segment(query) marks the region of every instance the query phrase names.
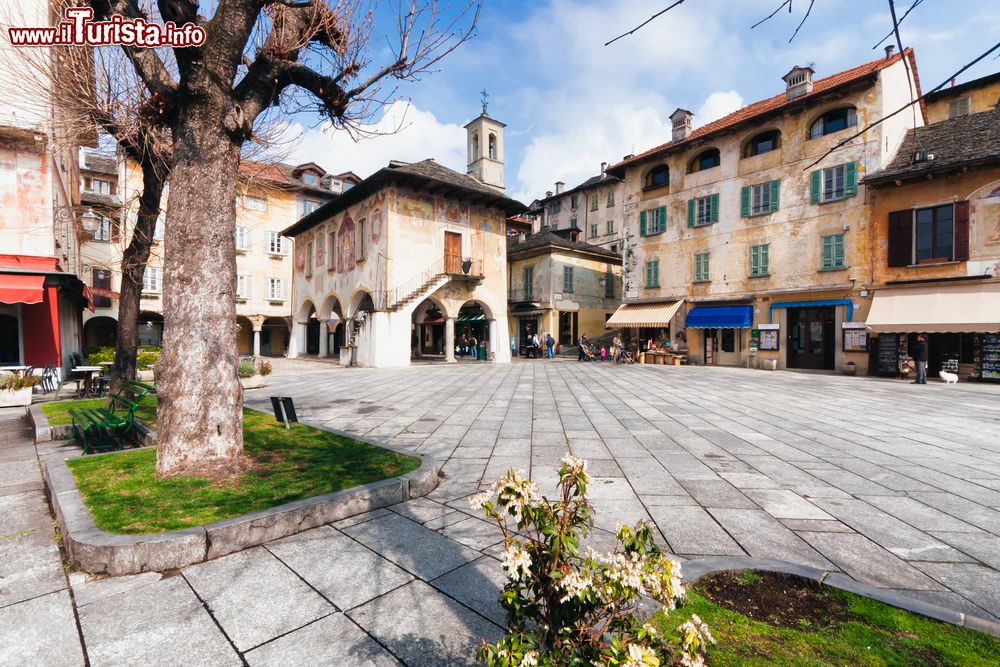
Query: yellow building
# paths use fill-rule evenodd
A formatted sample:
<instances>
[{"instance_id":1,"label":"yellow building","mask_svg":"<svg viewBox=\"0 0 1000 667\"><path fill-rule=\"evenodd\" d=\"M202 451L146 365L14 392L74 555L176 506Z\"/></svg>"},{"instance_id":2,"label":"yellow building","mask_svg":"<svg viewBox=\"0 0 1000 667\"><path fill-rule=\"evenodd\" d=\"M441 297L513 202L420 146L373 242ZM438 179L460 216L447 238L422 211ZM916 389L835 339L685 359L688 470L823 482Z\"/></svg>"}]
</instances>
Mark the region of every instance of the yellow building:
<instances>
[{"instance_id":1,"label":"yellow building","mask_svg":"<svg viewBox=\"0 0 1000 667\"><path fill-rule=\"evenodd\" d=\"M531 336L537 333L544 343L545 334L551 334L559 345L575 345L582 334L594 337L604 333L607 320L620 305L621 269L621 255L606 248L577 241L570 237L572 230L554 231L544 227L540 232L529 235L518 234L507 237L507 256L510 287L508 293L508 312L509 334L516 342L519 353L524 354Z\"/></svg>"},{"instance_id":2,"label":"yellow building","mask_svg":"<svg viewBox=\"0 0 1000 667\"><path fill-rule=\"evenodd\" d=\"M784 76L785 91L693 130L691 112L680 108L671 115L672 140L608 169L625 180L624 305L611 324L659 327L664 343L686 351L690 363L788 368L866 370L868 358L865 339L853 332L863 331L871 274L866 193L860 179L890 162L908 129L923 122L918 106L912 113L891 114L919 94L914 56L894 54L814 81L811 67L795 67Z\"/></svg>"},{"instance_id":3,"label":"yellow building","mask_svg":"<svg viewBox=\"0 0 1000 667\"><path fill-rule=\"evenodd\" d=\"M932 378L942 370L969 377L1000 381L1000 108L957 115L909 132L895 159L883 169L866 177L872 213L870 230L873 240L874 299L866 321L873 338L873 369L883 375L896 375L920 333L928 335L928 373Z\"/></svg>"},{"instance_id":4,"label":"yellow building","mask_svg":"<svg viewBox=\"0 0 1000 667\"><path fill-rule=\"evenodd\" d=\"M241 354L280 356L287 353L291 332L291 312L292 242L280 232L302 216L307 215L357 181L328 174L314 162L297 166L244 161L241 165L240 192L234 193L237 213L236 232L238 348ZM131 239L141 188L141 171L134 165L106 155L85 152L81 158L82 199L101 220L89 239L81 245L81 276L91 285L95 298L95 311L84 315L84 346L114 345L118 307L117 296L121 280L120 266L122 253ZM140 344L160 345L162 334L163 218L161 213L143 283L139 335ZM164 213L169 192L165 190L163 198Z\"/></svg>"},{"instance_id":5,"label":"yellow building","mask_svg":"<svg viewBox=\"0 0 1000 667\"><path fill-rule=\"evenodd\" d=\"M990 75L927 94L924 99L928 124L933 124L951 118L1000 108L1000 71Z\"/></svg>"}]
</instances>

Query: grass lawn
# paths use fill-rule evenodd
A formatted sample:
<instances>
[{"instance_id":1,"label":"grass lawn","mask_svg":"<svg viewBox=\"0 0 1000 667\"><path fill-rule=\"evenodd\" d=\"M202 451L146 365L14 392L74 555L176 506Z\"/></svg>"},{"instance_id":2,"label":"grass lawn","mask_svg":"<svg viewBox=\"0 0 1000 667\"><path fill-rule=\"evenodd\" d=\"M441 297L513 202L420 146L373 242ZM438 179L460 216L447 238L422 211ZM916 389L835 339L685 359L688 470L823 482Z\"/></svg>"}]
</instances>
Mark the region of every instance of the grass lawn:
<instances>
[{"instance_id":1,"label":"grass lawn","mask_svg":"<svg viewBox=\"0 0 1000 667\"><path fill-rule=\"evenodd\" d=\"M96 408L106 406L108 398L89 399L51 402L42 404L41 408L50 425L68 425L73 423L68 411L78 408ZM155 396L147 396L140 402L135 414L141 420L153 426L156 424L156 414L157 400Z\"/></svg>"},{"instance_id":2,"label":"grass lawn","mask_svg":"<svg viewBox=\"0 0 1000 667\"><path fill-rule=\"evenodd\" d=\"M109 532L127 534L149 534L195 526L403 474L419 467L419 459L299 424L287 430L270 415L244 408L244 450L256 465L237 482L216 485L205 479L190 477L159 479L155 473L155 449L135 450L95 457L84 457L67 461L97 526Z\"/></svg>"},{"instance_id":3,"label":"grass lawn","mask_svg":"<svg viewBox=\"0 0 1000 667\"><path fill-rule=\"evenodd\" d=\"M680 641L676 627L694 613L707 623L717 642L708 649L707 662L711 667L780 665L791 667L847 665L856 666L965 666L1000 665L1000 641L986 634L936 621L859 596L800 580L767 573L717 574L700 581L689 592L683 607L668 614L658 614L655 618L657 628Z\"/></svg>"}]
</instances>

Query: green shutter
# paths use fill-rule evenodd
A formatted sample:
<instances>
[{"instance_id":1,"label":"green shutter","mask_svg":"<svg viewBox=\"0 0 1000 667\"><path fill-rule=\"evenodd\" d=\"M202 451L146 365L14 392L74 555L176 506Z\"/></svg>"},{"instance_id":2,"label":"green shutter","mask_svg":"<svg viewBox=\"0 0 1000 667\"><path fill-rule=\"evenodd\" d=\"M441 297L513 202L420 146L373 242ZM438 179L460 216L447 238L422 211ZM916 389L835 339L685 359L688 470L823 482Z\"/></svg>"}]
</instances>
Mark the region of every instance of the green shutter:
<instances>
[{"instance_id":1,"label":"green shutter","mask_svg":"<svg viewBox=\"0 0 1000 667\"><path fill-rule=\"evenodd\" d=\"M751 246L750 250L751 254L751 275L759 275L759 246Z\"/></svg>"},{"instance_id":2,"label":"green shutter","mask_svg":"<svg viewBox=\"0 0 1000 667\"><path fill-rule=\"evenodd\" d=\"M765 275L769 273L769 244L764 244L761 249L762 258L761 265L761 273Z\"/></svg>"},{"instance_id":3,"label":"green shutter","mask_svg":"<svg viewBox=\"0 0 1000 667\"><path fill-rule=\"evenodd\" d=\"M822 178L822 170L816 170L810 173L810 204L816 204L820 203L821 186Z\"/></svg>"},{"instance_id":4,"label":"green shutter","mask_svg":"<svg viewBox=\"0 0 1000 667\"><path fill-rule=\"evenodd\" d=\"M710 221L713 223L718 222L719 218L719 194L711 194L710 200L711 204L711 210Z\"/></svg>"},{"instance_id":5,"label":"green shutter","mask_svg":"<svg viewBox=\"0 0 1000 667\"><path fill-rule=\"evenodd\" d=\"M822 254L822 268L827 269L835 268L835 236L824 236L822 240L823 241Z\"/></svg>"},{"instance_id":6,"label":"green shutter","mask_svg":"<svg viewBox=\"0 0 1000 667\"><path fill-rule=\"evenodd\" d=\"M658 231L664 232L666 228L666 214L667 208L664 204L664 206L659 207L659 222Z\"/></svg>"},{"instance_id":7,"label":"green shutter","mask_svg":"<svg viewBox=\"0 0 1000 667\"><path fill-rule=\"evenodd\" d=\"M845 171L845 196L848 197L855 196L857 192L857 162L850 162L846 164Z\"/></svg>"},{"instance_id":8,"label":"green shutter","mask_svg":"<svg viewBox=\"0 0 1000 667\"><path fill-rule=\"evenodd\" d=\"M776 211L779 209L779 200L780 180L772 180L770 183L770 211Z\"/></svg>"},{"instance_id":9,"label":"green shutter","mask_svg":"<svg viewBox=\"0 0 1000 667\"><path fill-rule=\"evenodd\" d=\"M842 267L846 265L845 259L844 234L835 235L835 257L834 255L835 266Z\"/></svg>"},{"instance_id":10,"label":"green shutter","mask_svg":"<svg viewBox=\"0 0 1000 667\"><path fill-rule=\"evenodd\" d=\"M750 213L750 186L743 186L741 190L741 217L748 217Z\"/></svg>"},{"instance_id":11,"label":"green shutter","mask_svg":"<svg viewBox=\"0 0 1000 667\"><path fill-rule=\"evenodd\" d=\"M695 199L688 199L688 204L687 227L695 227L695 205L696 207Z\"/></svg>"},{"instance_id":12,"label":"green shutter","mask_svg":"<svg viewBox=\"0 0 1000 667\"><path fill-rule=\"evenodd\" d=\"M646 228L647 224L646 219L647 218L645 209L644 211L640 211L640 236L646 236Z\"/></svg>"}]
</instances>

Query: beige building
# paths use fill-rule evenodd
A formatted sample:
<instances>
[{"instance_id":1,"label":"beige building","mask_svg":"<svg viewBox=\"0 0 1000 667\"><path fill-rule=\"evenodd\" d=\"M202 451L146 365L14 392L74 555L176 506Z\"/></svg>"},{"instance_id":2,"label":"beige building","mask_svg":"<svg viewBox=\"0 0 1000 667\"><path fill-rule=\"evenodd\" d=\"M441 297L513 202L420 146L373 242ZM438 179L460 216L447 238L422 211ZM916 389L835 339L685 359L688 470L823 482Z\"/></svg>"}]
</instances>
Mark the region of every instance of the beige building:
<instances>
[{"instance_id":1,"label":"beige building","mask_svg":"<svg viewBox=\"0 0 1000 667\"><path fill-rule=\"evenodd\" d=\"M952 118L996 109L1000 108L1000 71L990 75L949 87L936 92L927 94L924 99L928 125Z\"/></svg>"},{"instance_id":2,"label":"beige building","mask_svg":"<svg viewBox=\"0 0 1000 667\"><path fill-rule=\"evenodd\" d=\"M606 248L567 239L569 230L555 231L544 229L532 235L510 235L507 239L507 255L509 275L508 310L509 334L516 342L520 354L525 354L530 337L536 333L541 337L550 332L559 345L575 345L580 335L585 333L592 337L605 333L605 323L620 305L621 273L621 255Z\"/></svg>"},{"instance_id":3,"label":"beige building","mask_svg":"<svg viewBox=\"0 0 1000 667\"><path fill-rule=\"evenodd\" d=\"M547 192L545 197L532 203L529 213L537 222L536 231L545 228L557 231L569 231L571 239L602 247L614 253L620 253L624 223L624 183L621 179L606 172L607 164L602 162L600 173L567 191L563 182L556 182L554 191Z\"/></svg>"},{"instance_id":4,"label":"beige building","mask_svg":"<svg viewBox=\"0 0 1000 667\"><path fill-rule=\"evenodd\" d=\"M352 175L331 176L313 162L299 166L242 162L240 190L236 195L237 221L236 225L238 350L243 355L281 356L287 353L291 332L291 312L292 242L280 232L303 215L307 215L357 181ZM81 245L81 272L94 293L95 311L84 316L84 346L114 345L118 309L117 296L121 281L120 263L123 251L130 241L141 191L141 171L134 165L111 156L89 152L81 155L81 199L100 220L87 242ZM143 280L139 335L140 344L159 345L162 337L163 215L155 228L151 254Z\"/></svg>"},{"instance_id":5,"label":"beige building","mask_svg":"<svg viewBox=\"0 0 1000 667\"><path fill-rule=\"evenodd\" d=\"M455 361L456 342L475 337L485 358L497 362L509 362L507 311L506 217L525 211L525 206L503 195L502 170L495 165L502 153L502 125L489 117L484 106L483 113L468 125L468 176L443 167L428 159L417 163L393 162L283 232L296 242L293 285L294 323L291 355L314 354L337 357L345 366L396 367L409 365L413 357Z\"/></svg>"},{"instance_id":6,"label":"beige building","mask_svg":"<svg viewBox=\"0 0 1000 667\"><path fill-rule=\"evenodd\" d=\"M669 142L623 161L608 171L625 179L626 231L624 305L612 321L629 322L630 309L648 330L639 334L643 342L652 339L686 351L690 363L834 370L852 366L862 373L868 366L867 342L861 334L871 299L872 276L868 201L862 177L889 164L910 127L924 124L920 108L888 117L919 94L914 56L894 54L817 80L811 67L795 67L784 76L785 91L693 130L691 113L681 108L671 114L672 136Z\"/></svg>"}]
</instances>

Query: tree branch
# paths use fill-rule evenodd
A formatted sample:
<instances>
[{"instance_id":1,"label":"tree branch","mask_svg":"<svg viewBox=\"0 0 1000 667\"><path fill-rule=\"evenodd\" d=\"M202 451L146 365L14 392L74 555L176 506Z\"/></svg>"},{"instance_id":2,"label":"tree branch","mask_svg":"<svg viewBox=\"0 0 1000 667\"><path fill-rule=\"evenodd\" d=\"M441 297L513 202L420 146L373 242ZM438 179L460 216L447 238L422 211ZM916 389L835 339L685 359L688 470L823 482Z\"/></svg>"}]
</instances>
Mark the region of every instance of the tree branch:
<instances>
[{"instance_id":1,"label":"tree branch","mask_svg":"<svg viewBox=\"0 0 1000 667\"><path fill-rule=\"evenodd\" d=\"M154 49L133 47L122 45L122 49L132 64L137 75L151 94L158 94L162 96L169 96L176 92L178 85L164 63ZM148 16L140 10L134 0L92 0L91 4L95 13L95 19L107 19L113 14L118 14L130 19L141 18L149 20Z\"/></svg>"},{"instance_id":2,"label":"tree branch","mask_svg":"<svg viewBox=\"0 0 1000 667\"><path fill-rule=\"evenodd\" d=\"M671 4L631 30L616 37L605 43L604 46L608 46L613 43L625 37L633 34L660 16L677 6L683 3L686 0L676 0Z\"/></svg>"}]
</instances>

